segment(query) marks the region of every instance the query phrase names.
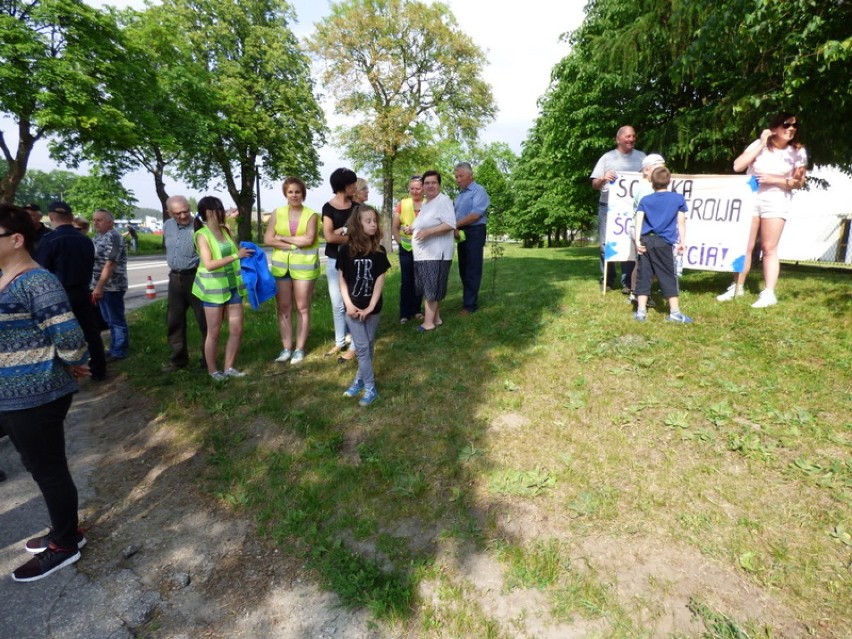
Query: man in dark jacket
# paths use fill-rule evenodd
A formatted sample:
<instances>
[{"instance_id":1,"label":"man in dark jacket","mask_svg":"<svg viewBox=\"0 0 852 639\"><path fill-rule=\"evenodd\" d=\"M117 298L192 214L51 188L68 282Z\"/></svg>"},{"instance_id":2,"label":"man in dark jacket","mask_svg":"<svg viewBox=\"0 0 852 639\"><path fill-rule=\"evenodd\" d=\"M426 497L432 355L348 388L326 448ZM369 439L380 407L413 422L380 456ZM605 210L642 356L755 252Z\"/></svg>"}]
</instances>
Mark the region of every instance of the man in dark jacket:
<instances>
[{"instance_id":1,"label":"man in dark jacket","mask_svg":"<svg viewBox=\"0 0 852 639\"><path fill-rule=\"evenodd\" d=\"M94 264L95 255L93 242L73 226L73 215L71 207L63 201L53 201L49 207L49 214L54 230L43 238L36 255L36 260L59 279L66 291L74 314L83 331L89 349L91 380L102 381L106 378L106 364L104 347L100 331L100 322L91 298L90 285Z\"/></svg>"}]
</instances>

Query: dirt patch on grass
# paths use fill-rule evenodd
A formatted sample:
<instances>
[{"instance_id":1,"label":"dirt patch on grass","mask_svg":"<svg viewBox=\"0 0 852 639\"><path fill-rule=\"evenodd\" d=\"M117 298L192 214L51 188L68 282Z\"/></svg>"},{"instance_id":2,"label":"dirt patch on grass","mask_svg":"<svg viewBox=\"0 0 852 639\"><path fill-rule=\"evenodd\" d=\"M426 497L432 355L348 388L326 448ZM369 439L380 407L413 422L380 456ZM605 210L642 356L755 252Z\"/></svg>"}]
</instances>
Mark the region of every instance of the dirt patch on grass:
<instances>
[{"instance_id":1,"label":"dirt patch on grass","mask_svg":"<svg viewBox=\"0 0 852 639\"><path fill-rule=\"evenodd\" d=\"M600 537L581 541L576 560L586 563L612 585L621 603L633 618L652 631L652 637L663 639L675 632L697 637L706 628L689 610L690 602L697 601L737 622L748 622L773 629L773 636L792 639L807 635L806 628L782 605L769 594L748 581L735 571L701 555L698 551L680 544L645 537L625 538Z\"/></svg>"},{"instance_id":2,"label":"dirt patch on grass","mask_svg":"<svg viewBox=\"0 0 852 639\"><path fill-rule=\"evenodd\" d=\"M86 504L81 516L90 545L78 569L109 592L114 609L103 614L118 614L130 630L150 638L318 637L364 639L385 636L373 627L366 612L344 610L335 595L320 591L302 565L284 550L259 539L251 522L235 517L202 491L198 482L205 469L206 455L182 438L167 423L157 419L147 398L127 394L120 380L98 389L89 420L100 461L90 480L97 495Z\"/></svg>"}]
</instances>

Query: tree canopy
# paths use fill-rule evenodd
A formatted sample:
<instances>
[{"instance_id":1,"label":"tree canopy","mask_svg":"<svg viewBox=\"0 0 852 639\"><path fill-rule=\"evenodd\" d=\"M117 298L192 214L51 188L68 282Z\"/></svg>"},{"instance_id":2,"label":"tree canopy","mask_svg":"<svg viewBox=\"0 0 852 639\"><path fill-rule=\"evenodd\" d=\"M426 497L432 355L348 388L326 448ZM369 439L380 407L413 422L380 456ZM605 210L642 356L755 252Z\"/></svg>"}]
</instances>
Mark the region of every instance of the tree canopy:
<instances>
[{"instance_id":1,"label":"tree canopy","mask_svg":"<svg viewBox=\"0 0 852 639\"><path fill-rule=\"evenodd\" d=\"M0 147L8 169L0 179L0 201L11 202L26 172L33 147L41 139L51 135L56 143L71 135L80 139L109 138L115 124L123 120L123 113L116 106L108 89L118 70L116 63L123 56L124 48L120 32L109 17L78 0L48 0L32 1L10 0L0 5L0 79L3 89L0 93L0 112L11 118L17 129L17 148L10 148L4 133L0 130Z\"/></svg>"},{"instance_id":2,"label":"tree canopy","mask_svg":"<svg viewBox=\"0 0 852 639\"><path fill-rule=\"evenodd\" d=\"M335 112L357 120L352 127L338 129L338 140L359 169L366 169L381 179L383 187L383 211L389 218L394 194L394 165L401 155L414 156L442 138L475 138L478 131L496 114L491 88L480 75L487 60L482 51L461 30L447 6L439 2L428 4L414 0L345 0L332 5L330 15L318 24L308 46L310 51L323 62L320 79L336 99Z\"/></svg>"},{"instance_id":3,"label":"tree canopy","mask_svg":"<svg viewBox=\"0 0 852 639\"><path fill-rule=\"evenodd\" d=\"M314 96L309 60L289 27L293 12L289 4L281 0L166 0L163 5L148 8L143 19L152 21L148 31L156 31L159 37L149 45L159 60L159 66L167 66L174 76L167 87L184 87L175 95L186 96L182 106L192 114L182 118L187 127L177 139L181 152L175 172L195 188L205 189L218 184L227 189L240 211L239 233L241 238L249 237L255 185L259 167L266 179L277 180L287 175L299 176L311 185L318 181L318 148L324 143L325 127L324 116Z\"/></svg>"},{"instance_id":4,"label":"tree canopy","mask_svg":"<svg viewBox=\"0 0 852 639\"><path fill-rule=\"evenodd\" d=\"M852 110L852 38L849 27L852 19L849 3L840 1L778 0L652 0L631 3L620 0L589 0L583 25L567 37L573 49L553 70L551 85L540 101L540 114L526 142L514 179L517 204L512 214L518 236L530 241L550 232L555 215L572 228L591 226L597 194L590 188L589 174L600 154L613 147L616 130L623 124L633 124L638 134L637 148L663 154L672 169L683 172L731 173L733 159L758 135L775 112L794 111L803 125L801 133L813 162L852 171L852 134L847 124Z\"/></svg>"},{"instance_id":5,"label":"tree canopy","mask_svg":"<svg viewBox=\"0 0 852 639\"><path fill-rule=\"evenodd\" d=\"M77 177L68 189L65 199L76 213L90 219L92 213L95 209L102 208L108 210L117 218L131 217L136 205L136 200L133 193L124 188L116 176L96 169L89 175Z\"/></svg>"}]
</instances>

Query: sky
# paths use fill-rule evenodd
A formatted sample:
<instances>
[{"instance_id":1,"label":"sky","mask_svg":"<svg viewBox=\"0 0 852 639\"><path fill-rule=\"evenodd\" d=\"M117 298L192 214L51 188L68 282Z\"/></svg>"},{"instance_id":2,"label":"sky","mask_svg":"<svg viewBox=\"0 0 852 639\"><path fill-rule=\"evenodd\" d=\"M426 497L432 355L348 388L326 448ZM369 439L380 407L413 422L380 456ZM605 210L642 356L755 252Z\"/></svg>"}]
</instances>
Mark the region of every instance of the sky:
<instances>
[{"instance_id":1,"label":"sky","mask_svg":"<svg viewBox=\"0 0 852 639\"><path fill-rule=\"evenodd\" d=\"M519 8L496 11L493 0L444 0L455 16L460 28L486 53L489 63L483 72L484 78L491 86L498 109L497 118L481 132L481 140L486 143L501 141L507 143L516 153L520 153L521 145L538 114L537 100L547 89L552 67L569 52L568 45L560 40L560 35L581 26L585 0L528 0ZM322 184L308 191L307 206L317 210L333 195L327 181L330 173L340 166L351 166L334 147L328 145L320 150ZM330 12L328 0L289 0L295 10L298 22L291 28L298 37L307 37L314 29L314 25ZM122 181L125 187L132 190L141 207L161 209L154 189L153 177L141 170L125 176ZM55 164L49 157L46 143L40 141L33 154L29 167L46 171L64 167ZM285 204L278 184L262 186L261 203L264 211ZM89 5L143 8L143 0L87 0ZM200 197L206 193L196 192L173 180L167 179L167 193ZM341 122L333 113L333 104L324 104L328 125L333 127ZM0 124L9 142L16 143L10 121L3 119ZM370 201L379 202L381 195L377 185L371 184ZM209 192L222 198L227 206L232 200L223 189Z\"/></svg>"},{"instance_id":2,"label":"sky","mask_svg":"<svg viewBox=\"0 0 852 639\"><path fill-rule=\"evenodd\" d=\"M444 0L456 18L460 28L485 52L489 63L483 71L484 79L491 85L498 111L495 120L486 126L479 137L483 143L504 142L516 153L520 153L521 145L538 114L537 101L548 88L552 67L569 52L568 44L560 40L561 35L581 26L586 0L526 0L521 7L496 11L494 0ZM332 196L327 177L339 166L352 166L334 147L328 145L319 150L322 184L309 190L306 204L317 211ZM313 32L315 24L329 13L330 0L289 0L296 12L297 22L291 27L297 36L305 38ZM151 176L142 170L125 176L122 181L125 187L132 191L141 207L160 209ZM821 169L818 173L833 185L825 200L835 205L847 207L852 198L852 178L837 171ZM231 200L225 189L213 189L203 192L193 191L183 184L166 178L167 193L199 197L208 194L219 196L229 207ZM49 158L46 142L36 145L29 167L45 171L62 168ZM262 185L261 204L265 211L285 203L278 184ZM144 7L144 0L86 0L94 6ZM17 144L11 120L0 118L0 124L8 143ZM333 112L333 103L324 103L328 125L332 128L342 122ZM370 202L381 202L381 194L377 185L371 183ZM641 130L637 147L648 152L661 150L646 149L641 145Z\"/></svg>"}]
</instances>

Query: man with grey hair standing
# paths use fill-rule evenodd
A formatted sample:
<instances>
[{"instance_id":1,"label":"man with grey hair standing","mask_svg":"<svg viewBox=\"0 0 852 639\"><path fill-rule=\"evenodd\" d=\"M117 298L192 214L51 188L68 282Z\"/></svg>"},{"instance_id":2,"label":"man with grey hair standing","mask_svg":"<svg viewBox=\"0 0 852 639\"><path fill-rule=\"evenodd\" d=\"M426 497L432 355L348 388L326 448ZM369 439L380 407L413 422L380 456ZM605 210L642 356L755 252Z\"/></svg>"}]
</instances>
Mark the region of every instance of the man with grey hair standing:
<instances>
[{"instance_id":1,"label":"man with grey hair standing","mask_svg":"<svg viewBox=\"0 0 852 639\"><path fill-rule=\"evenodd\" d=\"M606 286L611 289L615 288L615 269L605 269L605 254L609 185L617 179L619 172L640 172L645 153L634 148L637 137L633 126L626 125L619 128L616 137L616 148L606 153L599 159L592 172L591 179L592 188L600 191L598 211L600 252L600 262L601 274L607 273ZM621 281L623 294L629 294L631 289L631 277L635 262L621 262Z\"/></svg>"},{"instance_id":2,"label":"man with grey hair standing","mask_svg":"<svg viewBox=\"0 0 852 639\"><path fill-rule=\"evenodd\" d=\"M114 216L106 209L96 209L93 214L92 222L96 232L93 242L95 247L95 263L92 278L92 300L97 303L102 315L110 330L111 342L106 361L123 359L127 357L129 348L129 331L125 314L124 297L128 287L127 270L127 251L125 243L120 233L114 229Z\"/></svg>"},{"instance_id":3,"label":"man with grey hair standing","mask_svg":"<svg viewBox=\"0 0 852 639\"><path fill-rule=\"evenodd\" d=\"M459 162L453 170L459 193L455 201L455 211L457 231L464 231L464 240L459 242L457 246L460 278L463 286L463 308L460 313L463 317L478 310L478 295L482 277L486 236L486 210L490 203L490 199L485 189L474 181L472 167L468 162Z\"/></svg>"},{"instance_id":4,"label":"man with grey hair standing","mask_svg":"<svg viewBox=\"0 0 852 639\"><path fill-rule=\"evenodd\" d=\"M203 349L207 331L207 325L202 301L191 293L199 262L194 242L193 216L187 198L181 195L168 197L166 205L170 218L164 222L163 229L167 263L170 268L167 299L167 338L171 351L169 362L162 367L163 372L174 372L187 366L189 359L187 344L187 311L192 309L201 334L201 363L205 367Z\"/></svg>"}]
</instances>

